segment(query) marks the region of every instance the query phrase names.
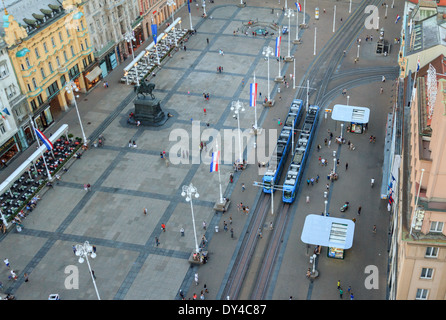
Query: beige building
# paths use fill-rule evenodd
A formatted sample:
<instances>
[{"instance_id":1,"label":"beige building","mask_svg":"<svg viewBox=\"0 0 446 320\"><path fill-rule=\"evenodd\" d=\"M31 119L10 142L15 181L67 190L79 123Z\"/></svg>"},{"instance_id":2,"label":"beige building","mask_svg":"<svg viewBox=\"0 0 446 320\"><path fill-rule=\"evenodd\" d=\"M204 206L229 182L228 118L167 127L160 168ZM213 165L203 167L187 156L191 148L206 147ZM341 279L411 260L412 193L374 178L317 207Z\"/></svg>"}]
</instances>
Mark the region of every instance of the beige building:
<instances>
[{"instance_id":1,"label":"beige building","mask_svg":"<svg viewBox=\"0 0 446 320\"><path fill-rule=\"evenodd\" d=\"M426 299L433 300L442 300L446 298L446 230L444 226L446 222L446 70L446 59L444 55L440 55L417 72L416 87L410 106L410 115L407 128L408 132L404 132L405 143L399 175L402 179L399 187L400 201L398 216L398 238L396 288L396 294L394 298L401 300Z\"/></svg>"}]
</instances>

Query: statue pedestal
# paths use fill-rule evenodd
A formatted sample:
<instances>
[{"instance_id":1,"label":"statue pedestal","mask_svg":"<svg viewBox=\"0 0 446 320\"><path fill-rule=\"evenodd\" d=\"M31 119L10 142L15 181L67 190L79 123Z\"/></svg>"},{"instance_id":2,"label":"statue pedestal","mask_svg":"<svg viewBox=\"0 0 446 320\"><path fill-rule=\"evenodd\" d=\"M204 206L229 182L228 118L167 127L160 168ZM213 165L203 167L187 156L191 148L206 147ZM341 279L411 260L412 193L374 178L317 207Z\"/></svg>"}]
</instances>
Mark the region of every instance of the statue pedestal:
<instances>
[{"instance_id":1,"label":"statue pedestal","mask_svg":"<svg viewBox=\"0 0 446 320\"><path fill-rule=\"evenodd\" d=\"M139 121L141 125L148 126L159 126L163 125L167 121L168 117L162 110L160 106L160 100L156 98L152 99L153 98L144 96L145 97L138 96L133 102L135 106L134 116L128 120L130 124L135 124Z\"/></svg>"}]
</instances>

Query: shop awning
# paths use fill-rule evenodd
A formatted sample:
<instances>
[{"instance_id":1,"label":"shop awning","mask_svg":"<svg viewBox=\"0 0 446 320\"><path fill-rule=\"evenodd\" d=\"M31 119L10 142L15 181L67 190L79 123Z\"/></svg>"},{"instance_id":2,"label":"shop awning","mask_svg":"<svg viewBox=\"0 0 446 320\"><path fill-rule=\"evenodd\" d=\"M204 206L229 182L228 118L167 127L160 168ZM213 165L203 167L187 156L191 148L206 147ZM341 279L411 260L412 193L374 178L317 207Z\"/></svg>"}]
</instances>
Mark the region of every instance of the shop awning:
<instances>
[{"instance_id":1,"label":"shop awning","mask_svg":"<svg viewBox=\"0 0 446 320\"><path fill-rule=\"evenodd\" d=\"M357 123L364 124L369 122L370 110L369 108L363 107L343 105L338 104L333 107L333 110L331 116L333 120L353 123Z\"/></svg>"},{"instance_id":2,"label":"shop awning","mask_svg":"<svg viewBox=\"0 0 446 320\"><path fill-rule=\"evenodd\" d=\"M302 242L313 245L317 245L342 249L348 249L352 247L355 224L352 220L348 219L330 217L319 215L311 214L306 217L301 237Z\"/></svg>"},{"instance_id":3,"label":"shop awning","mask_svg":"<svg viewBox=\"0 0 446 320\"><path fill-rule=\"evenodd\" d=\"M98 66L96 66L92 71L85 76L90 82L94 81L96 78L102 74L102 71L100 67Z\"/></svg>"},{"instance_id":4,"label":"shop awning","mask_svg":"<svg viewBox=\"0 0 446 320\"><path fill-rule=\"evenodd\" d=\"M22 162L22 163L13 173L0 184L0 195L7 191L24 172L28 171L30 164L42 156L43 152L47 150L46 146L42 144L29 158ZM63 124L55 133L47 138L53 143L61 136L67 134L68 128L68 124Z\"/></svg>"}]
</instances>

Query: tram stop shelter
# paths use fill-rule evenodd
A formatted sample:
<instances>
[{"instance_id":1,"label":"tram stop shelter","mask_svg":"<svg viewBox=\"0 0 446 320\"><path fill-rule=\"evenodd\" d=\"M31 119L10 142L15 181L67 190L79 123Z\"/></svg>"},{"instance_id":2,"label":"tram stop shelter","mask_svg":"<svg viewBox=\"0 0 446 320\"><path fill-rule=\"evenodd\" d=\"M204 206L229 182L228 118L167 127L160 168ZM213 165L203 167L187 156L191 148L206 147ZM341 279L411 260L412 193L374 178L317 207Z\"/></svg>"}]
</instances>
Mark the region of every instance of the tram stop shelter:
<instances>
[{"instance_id":1,"label":"tram stop shelter","mask_svg":"<svg viewBox=\"0 0 446 320\"><path fill-rule=\"evenodd\" d=\"M352 248L355 225L353 221L349 219L339 218L313 214L308 214L305 221L301 237L302 242L307 244L328 247L328 256L334 258L339 258L343 259L343 250Z\"/></svg>"},{"instance_id":2,"label":"tram stop shelter","mask_svg":"<svg viewBox=\"0 0 446 320\"><path fill-rule=\"evenodd\" d=\"M347 129L349 132L356 133L364 133L365 125L368 124L370 115L370 109L365 107L354 106L350 106L346 105L336 104L333 108L331 116L333 120L350 123Z\"/></svg>"}]
</instances>

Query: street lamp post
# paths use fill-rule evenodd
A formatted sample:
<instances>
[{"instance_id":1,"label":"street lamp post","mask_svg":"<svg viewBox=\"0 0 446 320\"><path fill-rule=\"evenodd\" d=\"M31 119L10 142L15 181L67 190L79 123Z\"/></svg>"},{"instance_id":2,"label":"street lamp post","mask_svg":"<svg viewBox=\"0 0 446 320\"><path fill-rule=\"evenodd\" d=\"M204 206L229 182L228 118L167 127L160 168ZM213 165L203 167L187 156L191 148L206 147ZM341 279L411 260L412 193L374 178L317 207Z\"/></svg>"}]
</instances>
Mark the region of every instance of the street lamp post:
<instances>
[{"instance_id":1,"label":"street lamp post","mask_svg":"<svg viewBox=\"0 0 446 320\"><path fill-rule=\"evenodd\" d=\"M243 104L243 103L238 100L239 101L233 101L232 103L231 110L234 111L234 116L232 117L236 117L238 122L238 131L239 149L239 163L241 164L243 163L242 146L241 140L240 123L240 112L244 112L245 110Z\"/></svg>"},{"instance_id":2,"label":"street lamp post","mask_svg":"<svg viewBox=\"0 0 446 320\"><path fill-rule=\"evenodd\" d=\"M96 257L96 253L93 252L93 248L89 243L88 241L85 241L84 244L79 244L75 245L76 251L75 255L79 257L78 263L84 263L84 257L86 261L89 269L90 275L92 279L96 293L98 300L101 300L99 294L96 284L95 279L92 272L88 257L90 254L90 257L94 259Z\"/></svg>"},{"instance_id":3,"label":"street lamp post","mask_svg":"<svg viewBox=\"0 0 446 320\"><path fill-rule=\"evenodd\" d=\"M200 196L199 195L195 186L191 183L189 185L185 185L182 187L182 191L181 195L182 195L188 203L190 201L193 226L195 245L195 252L193 252L197 254L199 253L199 249L197 239L195 221L193 208L192 197L198 198Z\"/></svg>"},{"instance_id":4,"label":"street lamp post","mask_svg":"<svg viewBox=\"0 0 446 320\"><path fill-rule=\"evenodd\" d=\"M130 32L128 32L124 34L124 38L126 41L126 42L130 44L132 55L133 60L135 59L133 47L133 41L137 41L136 40L133 33L133 32L128 31ZM134 65L136 72L136 83L138 87L139 85L138 73L137 68L137 63L134 64Z\"/></svg>"},{"instance_id":5,"label":"street lamp post","mask_svg":"<svg viewBox=\"0 0 446 320\"><path fill-rule=\"evenodd\" d=\"M290 54L290 48L291 30L291 24L290 26L291 17L294 17L294 11L290 8L288 9L287 9L284 15L287 17L289 22L288 27L288 54L286 58L287 61L291 61L292 58Z\"/></svg>"},{"instance_id":6,"label":"street lamp post","mask_svg":"<svg viewBox=\"0 0 446 320\"><path fill-rule=\"evenodd\" d=\"M267 46L263 48L263 50L262 54L267 58L268 70L268 81L267 79L268 85L268 101L270 101L270 73L269 60L270 56L272 56L274 52L273 51L272 47L268 46Z\"/></svg>"},{"instance_id":7,"label":"street lamp post","mask_svg":"<svg viewBox=\"0 0 446 320\"><path fill-rule=\"evenodd\" d=\"M70 94L72 93L75 107L77 114L81 130L83 137L83 142L85 146L87 143L87 139L84 130L82 122L78 108L77 103L76 96L74 92L75 91L79 91L79 90L75 84L73 81L69 82L65 88L67 93Z\"/></svg>"},{"instance_id":8,"label":"street lamp post","mask_svg":"<svg viewBox=\"0 0 446 320\"><path fill-rule=\"evenodd\" d=\"M167 5L171 8L172 14L172 23L174 23L175 19L174 18L174 11L175 1L173 0L167 0ZM175 26L173 25L173 32L174 36L175 46L177 46L177 40Z\"/></svg>"}]
</instances>

